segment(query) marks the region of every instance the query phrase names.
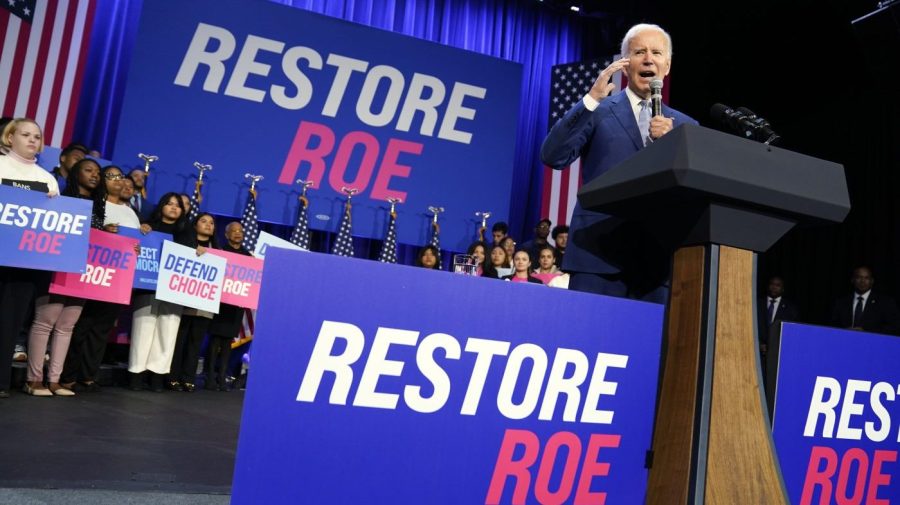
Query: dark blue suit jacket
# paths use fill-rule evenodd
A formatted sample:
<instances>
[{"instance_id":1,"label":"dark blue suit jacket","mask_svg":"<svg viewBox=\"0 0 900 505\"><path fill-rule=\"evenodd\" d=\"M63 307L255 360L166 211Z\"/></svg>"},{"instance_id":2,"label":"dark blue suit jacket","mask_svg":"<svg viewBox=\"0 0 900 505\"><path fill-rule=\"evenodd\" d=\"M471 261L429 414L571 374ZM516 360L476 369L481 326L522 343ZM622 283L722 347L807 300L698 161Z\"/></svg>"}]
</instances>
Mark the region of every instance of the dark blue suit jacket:
<instances>
[{"instance_id":1,"label":"dark blue suit jacket","mask_svg":"<svg viewBox=\"0 0 900 505\"><path fill-rule=\"evenodd\" d=\"M563 169L577 158L581 156L582 180L586 183L602 174L639 151L643 145L636 119L626 93L622 90L602 100L593 112L587 110L580 99L553 127L542 145L541 156L544 163L555 169ZM569 240L565 257L567 271L607 274L618 273L634 255L633 238L626 233L616 236L622 221L607 215L582 209L580 204L576 204L570 226ZM698 124L694 119L663 104L662 112L665 117L674 117L674 128L685 123Z\"/></svg>"}]
</instances>

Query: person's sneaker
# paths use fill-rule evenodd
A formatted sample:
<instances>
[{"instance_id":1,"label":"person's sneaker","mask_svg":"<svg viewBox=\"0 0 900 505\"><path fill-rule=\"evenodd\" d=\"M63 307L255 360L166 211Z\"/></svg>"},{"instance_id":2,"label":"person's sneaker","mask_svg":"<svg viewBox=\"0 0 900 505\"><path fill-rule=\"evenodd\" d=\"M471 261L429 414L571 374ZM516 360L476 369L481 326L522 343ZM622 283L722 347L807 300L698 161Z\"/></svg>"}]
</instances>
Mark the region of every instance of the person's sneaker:
<instances>
[{"instance_id":1,"label":"person's sneaker","mask_svg":"<svg viewBox=\"0 0 900 505\"><path fill-rule=\"evenodd\" d=\"M27 352L26 354L25 346L20 344L15 346L14 354L12 359L17 362L22 362L27 361Z\"/></svg>"}]
</instances>

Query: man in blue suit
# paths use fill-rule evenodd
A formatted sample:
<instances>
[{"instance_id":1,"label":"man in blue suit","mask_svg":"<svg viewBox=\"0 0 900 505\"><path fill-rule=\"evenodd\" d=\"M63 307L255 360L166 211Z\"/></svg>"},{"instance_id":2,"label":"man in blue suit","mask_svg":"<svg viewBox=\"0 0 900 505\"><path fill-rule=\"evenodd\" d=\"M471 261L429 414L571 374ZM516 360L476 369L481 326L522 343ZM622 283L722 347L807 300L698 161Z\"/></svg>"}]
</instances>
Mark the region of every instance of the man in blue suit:
<instances>
[{"instance_id":1,"label":"man in blue suit","mask_svg":"<svg viewBox=\"0 0 900 505\"><path fill-rule=\"evenodd\" d=\"M624 57L614 62L601 72L588 94L576 104L554 125L543 144L541 154L543 162L555 169L563 169L577 158L581 157L584 182L590 181L636 153L646 145L684 123L698 124L694 119L663 104L661 115L650 118L650 81L667 76L671 67L672 45L670 36L658 25L640 24L631 28L622 39L621 53ZM638 298L661 303L665 303L666 291L662 286L668 275L668 256L651 239L631 225L607 215L582 209L579 203L574 209L566 254L566 270L572 273L570 289L624 297ZM621 69L628 77L628 88L612 95L615 85L610 82L611 76Z\"/></svg>"}]
</instances>

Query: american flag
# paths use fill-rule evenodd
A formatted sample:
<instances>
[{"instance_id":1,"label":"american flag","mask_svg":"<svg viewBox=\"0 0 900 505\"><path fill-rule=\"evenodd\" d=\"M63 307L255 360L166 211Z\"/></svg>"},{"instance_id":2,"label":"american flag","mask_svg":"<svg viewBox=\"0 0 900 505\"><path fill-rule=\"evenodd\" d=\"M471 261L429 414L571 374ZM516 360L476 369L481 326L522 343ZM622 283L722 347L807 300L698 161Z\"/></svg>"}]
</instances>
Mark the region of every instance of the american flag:
<instances>
[{"instance_id":1,"label":"american flag","mask_svg":"<svg viewBox=\"0 0 900 505\"><path fill-rule=\"evenodd\" d=\"M308 199L304 196L300 196L300 208L297 223L290 238L290 242L306 250L309 250L310 238L308 223Z\"/></svg>"},{"instance_id":2,"label":"american flag","mask_svg":"<svg viewBox=\"0 0 900 505\"><path fill-rule=\"evenodd\" d=\"M197 218L199 216L200 210L199 208L202 201L202 197L200 193L202 183L198 181L195 186L194 192L192 194L189 201L190 207L188 212L188 216L189 222L193 223Z\"/></svg>"},{"instance_id":3,"label":"american flag","mask_svg":"<svg viewBox=\"0 0 900 505\"><path fill-rule=\"evenodd\" d=\"M256 191L251 189L249 192L248 200L242 214L241 223L244 232L244 236L241 245L248 251L253 252L259 235L259 231L258 218L256 208Z\"/></svg>"},{"instance_id":4,"label":"american flag","mask_svg":"<svg viewBox=\"0 0 900 505\"><path fill-rule=\"evenodd\" d=\"M332 253L336 255L349 257L353 257L353 244L351 232L351 205L349 199L345 206L344 214L340 226L339 231Z\"/></svg>"},{"instance_id":5,"label":"american flag","mask_svg":"<svg viewBox=\"0 0 900 505\"><path fill-rule=\"evenodd\" d=\"M239 330L239 334L234 338L231 344L231 348L234 349L252 340L255 332L255 315L256 311L248 308L245 308L243 313L242 324Z\"/></svg>"},{"instance_id":6,"label":"american flag","mask_svg":"<svg viewBox=\"0 0 900 505\"><path fill-rule=\"evenodd\" d=\"M391 212L389 218L390 220L386 236L384 240L379 259L380 262L389 263L397 263L397 248L396 225L396 212Z\"/></svg>"},{"instance_id":7,"label":"american flag","mask_svg":"<svg viewBox=\"0 0 900 505\"><path fill-rule=\"evenodd\" d=\"M97 0L0 0L0 83L5 84L0 90L0 116L33 118L42 127L45 145L61 146L70 142L87 58L87 51Z\"/></svg>"},{"instance_id":8,"label":"american flag","mask_svg":"<svg viewBox=\"0 0 900 505\"><path fill-rule=\"evenodd\" d=\"M610 58L556 65L552 67L550 101L548 126L551 127L564 116L567 111L587 94L600 72L621 56L615 55ZM573 161L566 170L554 170L545 166L544 175L541 216L559 224L569 224L577 198L577 192L581 185L581 163L580 158ZM621 72L616 72L611 79L616 86L614 93L627 87L627 76ZM667 103L669 90L669 76L664 79L663 101Z\"/></svg>"},{"instance_id":9,"label":"american flag","mask_svg":"<svg viewBox=\"0 0 900 505\"><path fill-rule=\"evenodd\" d=\"M437 252L437 265L438 269L442 269L442 265L440 255L440 237L439 239L440 231L440 227L438 223L432 222L433 233L430 244L436 248Z\"/></svg>"}]
</instances>

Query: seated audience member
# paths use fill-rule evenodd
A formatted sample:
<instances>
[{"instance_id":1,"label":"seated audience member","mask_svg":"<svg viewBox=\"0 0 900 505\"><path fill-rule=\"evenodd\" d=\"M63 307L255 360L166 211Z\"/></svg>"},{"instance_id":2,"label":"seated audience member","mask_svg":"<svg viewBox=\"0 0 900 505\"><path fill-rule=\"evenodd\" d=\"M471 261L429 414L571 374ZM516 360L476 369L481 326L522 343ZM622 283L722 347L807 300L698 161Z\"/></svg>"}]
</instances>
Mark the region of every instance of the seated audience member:
<instances>
[{"instance_id":1,"label":"seated audience member","mask_svg":"<svg viewBox=\"0 0 900 505\"><path fill-rule=\"evenodd\" d=\"M37 155L44 148L41 127L31 119L19 118L8 121L0 134L0 143L6 151L6 155L0 157L0 184L26 190L37 191L54 197L59 191L57 181L49 172L37 165ZM8 398L11 384L11 370L16 338L29 316L29 307L33 297L37 283L46 278L46 274L34 270L0 266L0 398ZM8 214L12 207L3 209Z\"/></svg>"},{"instance_id":2,"label":"seated audience member","mask_svg":"<svg viewBox=\"0 0 900 505\"><path fill-rule=\"evenodd\" d=\"M552 279L562 274L556 267L554 263L555 259L553 252L553 247L546 245L539 249L538 264L538 268L533 272L532 276L538 279L545 284L549 284Z\"/></svg>"},{"instance_id":3,"label":"seated audience member","mask_svg":"<svg viewBox=\"0 0 900 505\"><path fill-rule=\"evenodd\" d=\"M100 387L95 380L106 349L108 335L114 326L117 318L123 309L122 305L94 300L87 300L80 316L73 330L69 348L60 378L60 385L74 391L99 391ZM101 189L103 212L103 230L112 233L118 233L120 227L139 228L140 224L136 214L121 198L123 174L117 166L111 165L103 168L101 175Z\"/></svg>"},{"instance_id":4,"label":"seated audience member","mask_svg":"<svg viewBox=\"0 0 900 505\"><path fill-rule=\"evenodd\" d=\"M568 240L569 229L568 225L559 225L554 227L551 233L551 237L553 238L555 245L554 252L556 268L563 269L563 261Z\"/></svg>"},{"instance_id":5,"label":"seated audience member","mask_svg":"<svg viewBox=\"0 0 900 505\"><path fill-rule=\"evenodd\" d=\"M875 280L871 269L865 266L861 266L854 269L851 279L853 290L852 294L842 297L835 301L831 310L831 321L833 325L838 327L877 333L896 335L900 326L900 314L894 299L872 291Z\"/></svg>"},{"instance_id":6,"label":"seated audience member","mask_svg":"<svg viewBox=\"0 0 900 505\"><path fill-rule=\"evenodd\" d=\"M492 244L496 246L508 235L508 227L507 223L501 221L496 223L492 227L492 234L493 240Z\"/></svg>"},{"instance_id":7,"label":"seated audience member","mask_svg":"<svg viewBox=\"0 0 900 505\"><path fill-rule=\"evenodd\" d=\"M228 304L220 304L219 313L214 316L209 328L209 340L204 372L206 376L205 389L223 392L228 392L226 378L233 339L239 335L245 309L240 307ZM231 222L226 227L225 235L227 243L222 247L223 251L249 256L253 256L250 252L243 248L241 244L244 236L242 225L238 222Z\"/></svg>"},{"instance_id":8,"label":"seated audience member","mask_svg":"<svg viewBox=\"0 0 900 505\"><path fill-rule=\"evenodd\" d=\"M212 312L186 307L182 311L177 332L168 375L167 388L174 391L194 392L195 388L195 380L199 359L199 352L204 337L214 316ZM198 249L198 255L203 254L207 248L219 249L215 236L215 222L213 216L207 213L201 213L194 222L194 233L189 233L184 245Z\"/></svg>"},{"instance_id":9,"label":"seated audience member","mask_svg":"<svg viewBox=\"0 0 900 505\"><path fill-rule=\"evenodd\" d=\"M497 244L491 248L490 263L497 273L499 279L512 274L512 268L509 266L510 262L505 249L501 245Z\"/></svg>"},{"instance_id":10,"label":"seated audience member","mask_svg":"<svg viewBox=\"0 0 900 505\"><path fill-rule=\"evenodd\" d=\"M70 343L72 332L85 304L84 299L61 295L49 294L49 282L45 282L40 287L35 303L35 314L28 338L28 348L31 352L28 361L27 382L23 388L26 393L35 396L71 396L76 393L59 385L60 378ZM63 196L93 200L91 227L101 230L104 217L103 193L100 188L100 166L93 159L82 159L69 168ZM47 387L44 386L44 355L49 352Z\"/></svg>"},{"instance_id":11,"label":"seated audience member","mask_svg":"<svg viewBox=\"0 0 900 505\"><path fill-rule=\"evenodd\" d=\"M794 302L784 297L784 283L782 277L774 276L768 279L766 296L759 298L757 305L757 321L761 352L766 353L770 335L777 329L776 324L781 321L792 322L799 321L799 311Z\"/></svg>"},{"instance_id":12,"label":"seated audience member","mask_svg":"<svg viewBox=\"0 0 900 505\"><path fill-rule=\"evenodd\" d=\"M146 172L141 168L135 168L128 173L128 177L132 180L134 188L134 193L131 199L130 203L140 217L142 222L148 219L153 210L152 206L146 199L147 194L146 189Z\"/></svg>"},{"instance_id":13,"label":"seated audience member","mask_svg":"<svg viewBox=\"0 0 900 505\"><path fill-rule=\"evenodd\" d=\"M434 246L429 244L423 247L418 253L415 266L422 267L429 269L439 269L439 250Z\"/></svg>"},{"instance_id":14,"label":"seated audience member","mask_svg":"<svg viewBox=\"0 0 900 505\"><path fill-rule=\"evenodd\" d=\"M65 189L69 173L73 166L79 161L85 158L88 152L86 147L78 143L69 143L61 152L59 158L59 163L51 172L56 179L61 192Z\"/></svg>"},{"instance_id":15,"label":"seated audience member","mask_svg":"<svg viewBox=\"0 0 900 505\"><path fill-rule=\"evenodd\" d=\"M131 343L129 353L129 387L133 390L142 390L142 376L149 373L149 385L152 392L163 392L163 377L169 373L181 317L182 306L157 299L153 291L135 290L132 299L132 322ZM201 232L191 227L182 227L185 213L179 194L167 193L160 199L149 221L141 226L142 232L152 230L165 233L172 233L174 242L187 246L196 248L198 256L204 254L206 249L197 239Z\"/></svg>"},{"instance_id":16,"label":"seated audience member","mask_svg":"<svg viewBox=\"0 0 900 505\"><path fill-rule=\"evenodd\" d=\"M504 279L513 282L525 282L530 283L543 284L540 280L530 275L531 269L531 262L527 251L521 250L515 253L513 262L514 264L514 271L511 275L504 277Z\"/></svg>"},{"instance_id":17,"label":"seated audience member","mask_svg":"<svg viewBox=\"0 0 900 505\"><path fill-rule=\"evenodd\" d=\"M483 271L483 267L486 257L486 244L482 241L476 241L469 246L466 254L474 258L476 266L476 275L481 276Z\"/></svg>"},{"instance_id":18,"label":"seated audience member","mask_svg":"<svg viewBox=\"0 0 900 505\"><path fill-rule=\"evenodd\" d=\"M513 260L516 249L516 243L511 236L507 236L501 241L501 245L506 252L509 262L508 268L512 269L513 265Z\"/></svg>"},{"instance_id":19,"label":"seated audience member","mask_svg":"<svg viewBox=\"0 0 900 505\"><path fill-rule=\"evenodd\" d=\"M535 234L533 239L525 242L518 249L528 251L530 258L537 258L541 247L545 245L549 245L548 238L552 224L552 222L548 219L544 218L539 221L534 230Z\"/></svg>"}]
</instances>

